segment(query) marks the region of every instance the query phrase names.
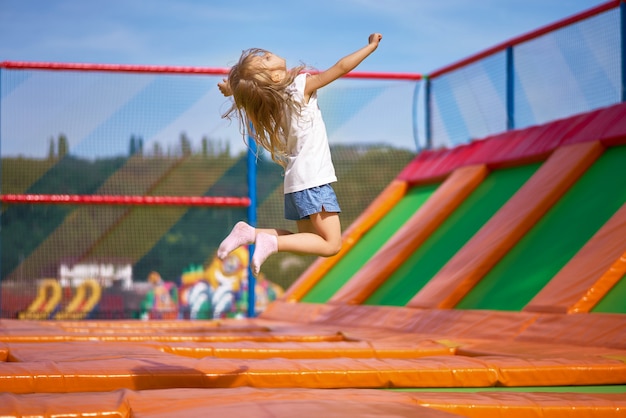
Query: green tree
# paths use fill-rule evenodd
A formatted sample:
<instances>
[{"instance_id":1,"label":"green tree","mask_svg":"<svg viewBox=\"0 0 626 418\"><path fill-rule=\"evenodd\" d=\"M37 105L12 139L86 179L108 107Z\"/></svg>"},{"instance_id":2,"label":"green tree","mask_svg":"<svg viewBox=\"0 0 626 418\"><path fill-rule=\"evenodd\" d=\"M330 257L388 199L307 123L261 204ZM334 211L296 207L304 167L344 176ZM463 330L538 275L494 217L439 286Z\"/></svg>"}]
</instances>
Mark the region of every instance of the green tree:
<instances>
[{"instance_id":1,"label":"green tree","mask_svg":"<svg viewBox=\"0 0 626 418\"><path fill-rule=\"evenodd\" d=\"M153 144L153 150L152 152L154 157L162 157L164 154L163 149L160 143L156 141L154 141Z\"/></svg>"},{"instance_id":2,"label":"green tree","mask_svg":"<svg viewBox=\"0 0 626 418\"><path fill-rule=\"evenodd\" d=\"M226 157L230 157L230 151L231 153L230 146L230 141L226 141L225 144L223 152L222 151L221 156Z\"/></svg>"},{"instance_id":3,"label":"green tree","mask_svg":"<svg viewBox=\"0 0 626 418\"><path fill-rule=\"evenodd\" d=\"M49 140L48 160L54 160L55 156L55 146L54 137L50 137Z\"/></svg>"},{"instance_id":4,"label":"green tree","mask_svg":"<svg viewBox=\"0 0 626 418\"><path fill-rule=\"evenodd\" d=\"M208 151L209 147L208 141L209 142L207 137L205 136L203 136L201 141L202 151L202 156L206 158L209 155Z\"/></svg>"},{"instance_id":5,"label":"green tree","mask_svg":"<svg viewBox=\"0 0 626 418\"><path fill-rule=\"evenodd\" d=\"M64 157L68 154L69 150L69 145L68 140L65 134L60 134L58 138L58 150L57 154L59 158L63 158Z\"/></svg>"},{"instance_id":6,"label":"green tree","mask_svg":"<svg viewBox=\"0 0 626 418\"><path fill-rule=\"evenodd\" d=\"M187 156L191 155L192 151L191 150L191 143L185 132L180 133L180 143L181 151L183 156Z\"/></svg>"},{"instance_id":7,"label":"green tree","mask_svg":"<svg viewBox=\"0 0 626 418\"><path fill-rule=\"evenodd\" d=\"M130 139L129 150L129 156L131 156L131 157L135 155L137 151L137 148L136 139L134 135L131 135Z\"/></svg>"}]
</instances>

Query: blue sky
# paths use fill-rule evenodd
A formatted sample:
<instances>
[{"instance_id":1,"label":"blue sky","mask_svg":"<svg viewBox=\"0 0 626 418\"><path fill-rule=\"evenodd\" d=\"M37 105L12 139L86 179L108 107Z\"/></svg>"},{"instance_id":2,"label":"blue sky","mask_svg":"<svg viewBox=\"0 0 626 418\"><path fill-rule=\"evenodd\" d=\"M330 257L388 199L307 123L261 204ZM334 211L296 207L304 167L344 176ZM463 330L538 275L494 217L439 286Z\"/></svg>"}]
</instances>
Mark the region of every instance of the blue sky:
<instances>
[{"instance_id":1,"label":"blue sky","mask_svg":"<svg viewBox=\"0 0 626 418\"><path fill-rule=\"evenodd\" d=\"M360 0L271 1L230 0L0 0L0 61L26 61L194 66L226 68L236 62L242 50L252 47L269 49L285 58L291 67L301 63L323 71L343 56L365 45L371 32L381 32L384 38L378 50L359 67L358 71L426 74L498 44L604 3L599 0ZM15 72L4 75L2 83L2 156L46 157L50 139L62 133L68 137L72 154L88 157L126 154L130 135L140 135L148 146L176 147L181 131L189 136L194 147L198 147L202 137L230 142L234 151L244 147L237 125L219 117L228 106L215 86L219 78L185 80L175 86L163 77L49 72ZM407 148L415 148L411 109L415 83L377 85L369 81L355 89L355 80L323 89L320 99L332 143L383 142Z\"/></svg>"},{"instance_id":2,"label":"blue sky","mask_svg":"<svg viewBox=\"0 0 626 418\"><path fill-rule=\"evenodd\" d=\"M379 50L358 69L366 71L427 73L504 41L603 3L599 0L319 0L312 1L194 0L0 0L0 60L81 62L227 67L234 63L242 49L261 46L285 57L291 66L302 62L319 69L327 68L339 58L363 45L371 32L383 32L384 39Z\"/></svg>"}]
</instances>

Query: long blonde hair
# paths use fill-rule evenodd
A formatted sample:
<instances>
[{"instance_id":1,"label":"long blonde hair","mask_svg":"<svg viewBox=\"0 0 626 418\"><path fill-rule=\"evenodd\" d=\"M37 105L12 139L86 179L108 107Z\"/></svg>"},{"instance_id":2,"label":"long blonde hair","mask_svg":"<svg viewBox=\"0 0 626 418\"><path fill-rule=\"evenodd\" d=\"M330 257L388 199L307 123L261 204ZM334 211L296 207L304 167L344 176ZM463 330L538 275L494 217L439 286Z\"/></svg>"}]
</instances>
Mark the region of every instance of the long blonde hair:
<instances>
[{"instance_id":1,"label":"long blonde hair","mask_svg":"<svg viewBox=\"0 0 626 418\"><path fill-rule=\"evenodd\" d=\"M286 163L287 151L286 136L288 127L287 112L300 110L299 105L292 101L286 90L298 74L303 70L305 66L298 66L287 71L287 76L280 82L273 81L268 71L265 71L256 64L254 58L265 55L268 51L258 48L251 48L243 52L238 62L229 70L228 81L234 102L230 109L222 117L230 119L235 116L239 121L242 134L249 132L256 144L270 152L272 160L285 167Z\"/></svg>"}]
</instances>

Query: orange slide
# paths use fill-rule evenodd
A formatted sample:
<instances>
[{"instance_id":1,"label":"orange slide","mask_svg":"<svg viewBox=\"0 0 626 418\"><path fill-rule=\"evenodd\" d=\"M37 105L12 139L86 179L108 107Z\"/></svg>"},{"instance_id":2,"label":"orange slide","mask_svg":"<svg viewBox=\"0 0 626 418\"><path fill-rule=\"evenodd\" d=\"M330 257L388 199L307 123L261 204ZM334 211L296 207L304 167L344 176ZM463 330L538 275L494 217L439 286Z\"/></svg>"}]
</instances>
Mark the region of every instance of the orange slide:
<instances>
[{"instance_id":1,"label":"orange slide","mask_svg":"<svg viewBox=\"0 0 626 418\"><path fill-rule=\"evenodd\" d=\"M483 165L459 168L447 179L443 183L420 209L409 219L404 227L385 244L349 282L336 293L330 301L332 303L345 303L360 304L390 276L429 236L478 185L484 179L488 172L487 168Z\"/></svg>"},{"instance_id":2,"label":"orange slide","mask_svg":"<svg viewBox=\"0 0 626 418\"><path fill-rule=\"evenodd\" d=\"M626 273L626 203L609 221L551 281L525 308L526 311L572 313L588 312Z\"/></svg>"},{"instance_id":3,"label":"orange slide","mask_svg":"<svg viewBox=\"0 0 626 418\"><path fill-rule=\"evenodd\" d=\"M525 185L507 203L437 274L406 306L417 308L453 308L467 293L547 211L569 188L601 154L605 148L599 142L596 141L562 147L556 150Z\"/></svg>"}]
</instances>

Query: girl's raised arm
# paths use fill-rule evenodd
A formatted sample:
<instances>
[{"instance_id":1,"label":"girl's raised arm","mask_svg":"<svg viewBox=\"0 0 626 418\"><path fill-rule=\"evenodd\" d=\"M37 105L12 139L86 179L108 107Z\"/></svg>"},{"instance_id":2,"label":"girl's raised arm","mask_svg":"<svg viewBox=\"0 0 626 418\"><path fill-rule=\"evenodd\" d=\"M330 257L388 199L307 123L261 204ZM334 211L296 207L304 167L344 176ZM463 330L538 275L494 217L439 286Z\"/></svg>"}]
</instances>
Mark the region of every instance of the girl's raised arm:
<instances>
[{"instance_id":1,"label":"girl's raised arm","mask_svg":"<svg viewBox=\"0 0 626 418\"><path fill-rule=\"evenodd\" d=\"M307 78L304 94L307 99L318 89L327 85L348 73L358 66L361 62L377 49L379 43L382 39L381 33L374 33L369 36L368 45L344 57L331 67L325 71L312 75Z\"/></svg>"}]
</instances>

